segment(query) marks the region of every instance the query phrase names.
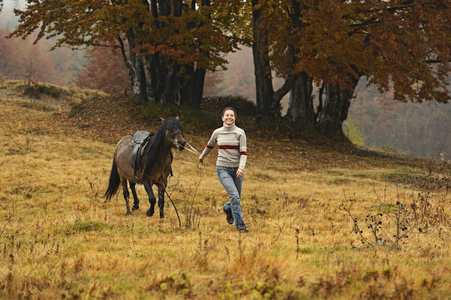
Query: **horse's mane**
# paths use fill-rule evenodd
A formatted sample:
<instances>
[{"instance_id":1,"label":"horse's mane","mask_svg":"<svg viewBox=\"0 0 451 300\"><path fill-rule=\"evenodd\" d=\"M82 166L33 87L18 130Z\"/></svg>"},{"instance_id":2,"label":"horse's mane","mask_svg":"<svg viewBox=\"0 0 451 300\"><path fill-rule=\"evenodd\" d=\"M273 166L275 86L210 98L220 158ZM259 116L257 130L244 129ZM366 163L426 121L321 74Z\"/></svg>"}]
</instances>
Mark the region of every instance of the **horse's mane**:
<instances>
[{"instance_id":1,"label":"horse's mane","mask_svg":"<svg viewBox=\"0 0 451 300\"><path fill-rule=\"evenodd\" d=\"M181 124L177 120L173 119L166 119L162 125L158 129L154 136L151 139L145 150L144 155L146 157L144 166L143 167L143 175L148 174L152 171L153 166L154 166L159 153L163 149L165 142L165 132L168 128L171 132L177 130L183 131Z\"/></svg>"}]
</instances>

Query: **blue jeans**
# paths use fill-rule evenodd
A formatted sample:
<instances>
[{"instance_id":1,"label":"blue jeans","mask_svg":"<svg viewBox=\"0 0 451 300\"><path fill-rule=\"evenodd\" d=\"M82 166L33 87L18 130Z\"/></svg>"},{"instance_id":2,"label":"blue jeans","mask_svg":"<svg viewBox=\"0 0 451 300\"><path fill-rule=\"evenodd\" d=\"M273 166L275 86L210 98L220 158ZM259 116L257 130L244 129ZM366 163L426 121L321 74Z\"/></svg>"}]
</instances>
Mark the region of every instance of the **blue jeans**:
<instances>
[{"instance_id":1,"label":"blue jeans","mask_svg":"<svg viewBox=\"0 0 451 300\"><path fill-rule=\"evenodd\" d=\"M224 187L229 197L230 201L224 204L223 211L227 214L232 214L235 224L237 230L246 229L246 227L243 220L241 207L240 204L241 196L241 192L244 176L240 178L236 178L236 173L239 168L217 166L216 169L218 177L221 183Z\"/></svg>"}]
</instances>

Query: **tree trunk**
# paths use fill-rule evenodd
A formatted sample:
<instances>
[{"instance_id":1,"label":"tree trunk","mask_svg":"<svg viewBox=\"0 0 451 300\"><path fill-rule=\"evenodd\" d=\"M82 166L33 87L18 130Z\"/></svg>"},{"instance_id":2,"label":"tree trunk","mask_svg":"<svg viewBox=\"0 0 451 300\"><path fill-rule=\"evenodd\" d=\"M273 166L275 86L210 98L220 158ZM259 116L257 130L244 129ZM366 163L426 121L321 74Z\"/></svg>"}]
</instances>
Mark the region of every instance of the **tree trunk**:
<instances>
[{"instance_id":1,"label":"tree trunk","mask_svg":"<svg viewBox=\"0 0 451 300\"><path fill-rule=\"evenodd\" d=\"M133 87L134 84L135 72L133 67L128 60L124 43L121 37L118 37L118 41L120 46L121 53L126 67L129 81L130 87Z\"/></svg>"},{"instance_id":2,"label":"tree trunk","mask_svg":"<svg viewBox=\"0 0 451 300\"><path fill-rule=\"evenodd\" d=\"M129 62L124 56L124 61L126 61L126 66L133 69L133 71L129 71L129 76L131 75L134 77L131 81L131 87L134 94L137 99L142 103L145 103L149 100L147 99L146 76L144 70L145 66L143 64L142 58L136 53L131 50L137 46L134 41L135 36L133 30L130 30L127 35L128 46L129 54Z\"/></svg>"},{"instance_id":3,"label":"tree trunk","mask_svg":"<svg viewBox=\"0 0 451 300\"><path fill-rule=\"evenodd\" d=\"M178 65L175 63L173 63L172 66L167 68L165 74L166 72L166 76L164 79L164 91L161 98L161 103L164 105L173 104L180 105L180 99L179 84L177 75L178 71Z\"/></svg>"},{"instance_id":4,"label":"tree trunk","mask_svg":"<svg viewBox=\"0 0 451 300\"><path fill-rule=\"evenodd\" d=\"M273 89L271 77L271 71L268 58L269 54L268 47L268 35L267 30L263 29L260 9L256 9L255 6L259 4L259 0L252 0L253 14L253 42L252 46L256 87L256 91L257 119L259 119L263 116L267 116L271 114L270 105L272 98Z\"/></svg>"},{"instance_id":5,"label":"tree trunk","mask_svg":"<svg viewBox=\"0 0 451 300\"><path fill-rule=\"evenodd\" d=\"M306 73L302 71L302 73L295 75L293 81L293 85L290 91L290 97L289 108L286 117L291 121L304 125L308 125L312 126L316 123L313 105L312 88L313 79L308 77Z\"/></svg>"},{"instance_id":6,"label":"tree trunk","mask_svg":"<svg viewBox=\"0 0 451 300\"><path fill-rule=\"evenodd\" d=\"M161 96L164 91L164 78L166 78L166 72L162 66L162 62L158 53L149 57L150 63L150 68L152 80L152 86L154 93L155 101L157 102L161 102Z\"/></svg>"},{"instance_id":7,"label":"tree trunk","mask_svg":"<svg viewBox=\"0 0 451 300\"><path fill-rule=\"evenodd\" d=\"M353 94L358 82L358 79L354 79L351 89L340 89L337 85L333 84L325 84L325 95L324 106L323 110L319 113L318 123L320 130L326 133L338 133L343 134L342 130L342 126L343 122L347 119L347 117Z\"/></svg>"},{"instance_id":8,"label":"tree trunk","mask_svg":"<svg viewBox=\"0 0 451 300\"><path fill-rule=\"evenodd\" d=\"M253 53L254 69L256 85L256 107L257 120L259 120L263 117L280 117L280 100L288 93L291 84L291 80L286 80L283 86L279 90L275 92L273 88L270 63L269 60L269 51L268 32L264 27L260 9L255 8L259 4L259 0L252 0L253 14L253 42L252 47Z\"/></svg>"},{"instance_id":9,"label":"tree trunk","mask_svg":"<svg viewBox=\"0 0 451 300\"><path fill-rule=\"evenodd\" d=\"M191 74L185 85L182 90L182 103L189 106L193 107L200 108L201 102L202 102L203 90L205 79L206 69L198 69L194 70L194 65L191 69Z\"/></svg>"},{"instance_id":10,"label":"tree trunk","mask_svg":"<svg viewBox=\"0 0 451 300\"><path fill-rule=\"evenodd\" d=\"M135 33L143 34L143 24L138 24L134 31L130 30L127 35L127 40L129 49L128 56L128 60L125 53L123 44L121 44L121 48L125 64L129 73L130 81L134 95L141 103L154 102L159 102L164 105L173 104L179 105L184 104L195 107L200 107L201 103L206 69L195 69L196 64L184 65L183 68L189 70L180 75L181 66L172 59L160 53L156 53L151 55L142 55L138 52L132 51L137 47L142 45L135 43ZM158 17L172 15L177 16L181 16L182 12L182 0L153 0L149 2L146 0L142 0L144 4L148 6L155 20L153 25L156 30L163 28L166 24L159 21ZM202 0L202 6L210 5L209 0ZM191 8L196 9L195 4ZM120 43L123 41L119 39ZM202 24L196 26L202 26Z\"/></svg>"}]
</instances>

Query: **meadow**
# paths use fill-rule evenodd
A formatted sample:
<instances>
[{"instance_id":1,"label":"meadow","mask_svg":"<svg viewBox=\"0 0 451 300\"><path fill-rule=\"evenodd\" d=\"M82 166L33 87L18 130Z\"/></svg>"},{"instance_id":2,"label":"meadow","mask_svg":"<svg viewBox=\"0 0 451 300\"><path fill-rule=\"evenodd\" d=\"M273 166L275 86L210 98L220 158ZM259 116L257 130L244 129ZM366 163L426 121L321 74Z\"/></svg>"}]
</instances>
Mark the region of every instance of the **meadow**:
<instances>
[{"instance_id":1,"label":"meadow","mask_svg":"<svg viewBox=\"0 0 451 300\"><path fill-rule=\"evenodd\" d=\"M143 186L137 187L142 208L128 217L121 191L107 203L103 197L107 184L116 142L124 135L138 129L156 130L159 120L150 120L146 123L134 121L132 117L121 127L105 123L107 114L70 116L74 107L74 102L34 101L0 87L0 298L5 299L219 299L449 299L451 293L450 224L450 162L437 162L364 149L357 149L348 144L311 143L301 138L281 139L259 136L253 129L248 131L248 162L245 172L242 207L249 233L239 233L227 222L221 208L227 197L215 174L215 152L210 154L201 168L197 167L197 157L185 151L174 153L173 169L176 176L170 179L164 219L145 216L149 206ZM186 125L185 138L200 152L212 132L201 132ZM103 102L120 114L128 109L124 103L114 103L108 97L83 103Z\"/></svg>"}]
</instances>

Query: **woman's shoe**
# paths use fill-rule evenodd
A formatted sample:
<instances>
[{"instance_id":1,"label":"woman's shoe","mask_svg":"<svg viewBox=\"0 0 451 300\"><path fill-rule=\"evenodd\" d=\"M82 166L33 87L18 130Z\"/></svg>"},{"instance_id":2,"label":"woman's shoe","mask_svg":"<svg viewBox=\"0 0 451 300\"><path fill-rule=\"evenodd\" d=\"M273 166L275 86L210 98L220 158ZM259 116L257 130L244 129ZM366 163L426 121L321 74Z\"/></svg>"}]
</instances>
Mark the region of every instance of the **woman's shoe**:
<instances>
[{"instance_id":1,"label":"woman's shoe","mask_svg":"<svg viewBox=\"0 0 451 300\"><path fill-rule=\"evenodd\" d=\"M227 222L232 225L234 222L233 216L231 214L227 214L226 217Z\"/></svg>"}]
</instances>

